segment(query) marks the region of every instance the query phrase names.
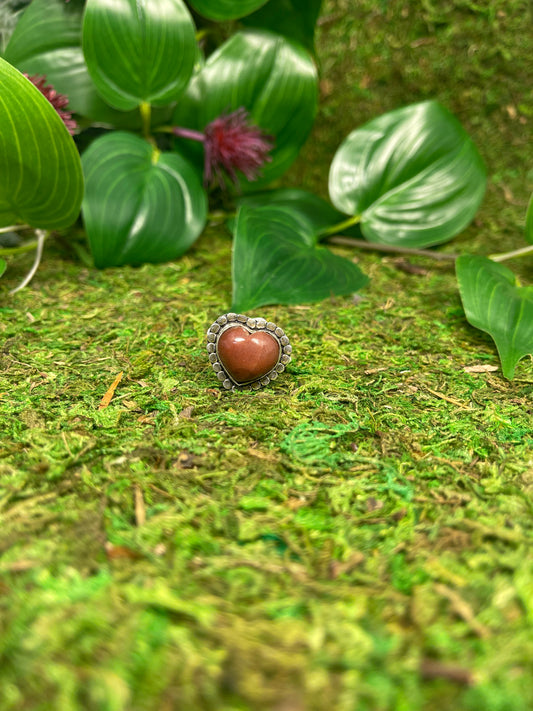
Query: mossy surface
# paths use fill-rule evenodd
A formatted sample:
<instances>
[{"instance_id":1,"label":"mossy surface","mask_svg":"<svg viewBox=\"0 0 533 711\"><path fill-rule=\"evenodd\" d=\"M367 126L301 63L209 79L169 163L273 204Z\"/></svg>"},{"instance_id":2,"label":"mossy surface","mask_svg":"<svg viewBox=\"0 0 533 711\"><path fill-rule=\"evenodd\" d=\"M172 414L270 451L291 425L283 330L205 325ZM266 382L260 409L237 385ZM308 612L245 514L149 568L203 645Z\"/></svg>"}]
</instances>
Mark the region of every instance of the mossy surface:
<instances>
[{"instance_id":1,"label":"mossy surface","mask_svg":"<svg viewBox=\"0 0 533 711\"><path fill-rule=\"evenodd\" d=\"M533 697L533 494L532 361L522 360L511 383L497 370L469 373L470 366L499 366L493 341L466 324L451 265L347 251L373 279L361 295L309 305L261 309L291 336L295 359L273 387L255 394L222 392L206 360L205 329L231 305L230 240L223 228L213 226L180 262L99 272L80 265L68 248L51 241L32 285L10 298L7 293L30 267L30 255L11 262L2 284L0 371L0 707L4 711L197 711L430 711L528 711ZM346 133L381 112L426 98L437 98L454 111L474 137L490 169L489 192L474 224L445 249L486 254L522 246L524 216L533 176L527 153L533 119L532 63L526 0L388 2L339 0L326 3L318 32L322 103L313 136L283 183L326 193L329 161ZM108 406L98 404L119 373L124 373ZM526 284L531 277L531 261L514 266Z\"/></svg>"}]
</instances>

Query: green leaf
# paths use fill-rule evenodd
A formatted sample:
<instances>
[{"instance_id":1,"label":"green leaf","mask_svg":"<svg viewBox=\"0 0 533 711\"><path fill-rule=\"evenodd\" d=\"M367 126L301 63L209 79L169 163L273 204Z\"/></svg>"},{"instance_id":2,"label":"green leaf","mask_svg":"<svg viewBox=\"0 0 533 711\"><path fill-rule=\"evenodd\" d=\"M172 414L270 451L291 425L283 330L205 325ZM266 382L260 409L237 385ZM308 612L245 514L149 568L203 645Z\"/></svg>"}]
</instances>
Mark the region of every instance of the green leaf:
<instances>
[{"instance_id":1,"label":"green leaf","mask_svg":"<svg viewBox=\"0 0 533 711\"><path fill-rule=\"evenodd\" d=\"M24 12L16 27L5 52L5 58L16 67L30 75L46 75L47 81L58 91L69 97L69 110L86 115L91 115L95 108L94 104L101 104L107 107L98 95L87 72L81 48L81 22L83 5L78 2L66 3L62 0L34 0Z\"/></svg>"},{"instance_id":2,"label":"green leaf","mask_svg":"<svg viewBox=\"0 0 533 711\"><path fill-rule=\"evenodd\" d=\"M189 0L190 4L196 12L208 19L218 21L237 19L249 14L266 3L268 0Z\"/></svg>"},{"instance_id":3,"label":"green leaf","mask_svg":"<svg viewBox=\"0 0 533 711\"><path fill-rule=\"evenodd\" d=\"M314 37L316 24L320 13L322 0L270 0L261 8L243 19L243 23L248 26L264 28L270 30L297 41L310 50L314 52Z\"/></svg>"},{"instance_id":4,"label":"green leaf","mask_svg":"<svg viewBox=\"0 0 533 711\"><path fill-rule=\"evenodd\" d=\"M111 108L99 95L87 69L81 45L81 29L84 4L79 0L73 0L68 4L61 0L34 0L25 10L16 27L5 52L5 58L20 70L31 75L46 76L47 83L69 98L68 110L98 122L107 123L124 128L137 129L141 127L141 118L138 110L124 112ZM167 108L165 116L159 116L163 110L159 109L154 112L153 123L167 121L170 117Z\"/></svg>"},{"instance_id":5,"label":"green leaf","mask_svg":"<svg viewBox=\"0 0 533 711\"><path fill-rule=\"evenodd\" d=\"M270 205L289 208L296 219L305 219L316 241L324 230L345 220L345 215L334 208L326 201L307 191L295 188L281 188L277 189L245 195L237 199L237 206L245 205L255 207Z\"/></svg>"},{"instance_id":6,"label":"green leaf","mask_svg":"<svg viewBox=\"0 0 533 711\"><path fill-rule=\"evenodd\" d=\"M58 114L49 102L31 82L4 60L0 58L0 82L2 89L0 93L0 227L20 223L24 223L43 229L61 229L70 226L78 216L83 193L83 178L80 160L75 144Z\"/></svg>"},{"instance_id":7,"label":"green leaf","mask_svg":"<svg viewBox=\"0 0 533 711\"><path fill-rule=\"evenodd\" d=\"M124 132L116 132L101 137L93 142L84 155L82 161L86 179L86 192L82 207L85 225L96 266L100 268L127 264L136 265L146 262L162 262L174 259L183 254L201 233L205 223L207 208L207 199L195 169L180 156L174 153L160 153L140 137Z\"/></svg>"},{"instance_id":8,"label":"green leaf","mask_svg":"<svg viewBox=\"0 0 533 711\"><path fill-rule=\"evenodd\" d=\"M316 301L335 295L346 295L355 292L367 283L368 279L354 263L333 253L325 247L317 246L311 223L290 208L271 205L260 207L244 206L239 209L235 225L233 253L233 310L245 312L252 308L268 304L294 304Z\"/></svg>"},{"instance_id":9,"label":"green leaf","mask_svg":"<svg viewBox=\"0 0 533 711\"><path fill-rule=\"evenodd\" d=\"M485 257L468 255L463 255L456 260L456 270L460 293L467 320L475 327L488 333L496 343L502 366L503 375L511 380L514 376L515 366L521 358L528 354L533 354L533 287L522 287L518 286L513 272L506 267Z\"/></svg>"},{"instance_id":10,"label":"green leaf","mask_svg":"<svg viewBox=\"0 0 533 711\"><path fill-rule=\"evenodd\" d=\"M272 152L272 162L265 163L260 180L249 183L243 178L241 186L256 189L267 184L285 172L298 154L312 127L317 105L317 77L316 68L308 52L300 46L280 36L264 31L249 31L237 33L210 56L202 70L193 78L186 93L179 102L173 117L173 124L202 131L209 122L222 114L244 107L250 112L250 121L274 137L275 146Z\"/></svg>"},{"instance_id":11,"label":"green leaf","mask_svg":"<svg viewBox=\"0 0 533 711\"><path fill-rule=\"evenodd\" d=\"M533 194L532 194L529 202L526 214L526 218L525 233L526 240L529 244L533 244Z\"/></svg>"},{"instance_id":12,"label":"green leaf","mask_svg":"<svg viewBox=\"0 0 533 711\"><path fill-rule=\"evenodd\" d=\"M7 265L6 261L4 259L0 258L0 277L3 275L6 269Z\"/></svg>"},{"instance_id":13,"label":"green leaf","mask_svg":"<svg viewBox=\"0 0 533 711\"><path fill-rule=\"evenodd\" d=\"M190 14L181 0L112 0L87 0L83 24L83 49L88 69L98 90L106 101L115 108L126 111L145 103L161 106L174 102L186 88L193 70L196 54L195 30Z\"/></svg>"},{"instance_id":14,"label":"green leaf","mask_svg":"<svg viewBox=\"0 0 533 711\"><path fill-rule=\"evenodd\" d=\"M395 110L369 122L349 135L341 145L332 162L329 179L329 193L334 206L347 214L360 215L363 235L370 241L412 247L426 247L447 241L464 229L473 218L482 200L486 185L486 172L481 158L473 142L456 118L437 102L429 101Z\"/></svg>"}]
</instances>

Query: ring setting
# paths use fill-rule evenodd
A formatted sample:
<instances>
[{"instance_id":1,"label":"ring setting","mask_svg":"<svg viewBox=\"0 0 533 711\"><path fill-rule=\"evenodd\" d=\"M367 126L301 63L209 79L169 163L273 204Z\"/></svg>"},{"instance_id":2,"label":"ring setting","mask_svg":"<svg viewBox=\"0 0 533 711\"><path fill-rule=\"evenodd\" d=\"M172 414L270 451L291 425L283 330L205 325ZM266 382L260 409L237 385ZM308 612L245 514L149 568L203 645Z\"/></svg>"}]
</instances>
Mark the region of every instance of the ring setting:
<instances>
[{"instance_id":1,"label":"ring setting","mask_svg":"<svg viewBox=\"0 0 533 711\"><path fill-rule=\"evenodd\" d=\"M262 318L229 312L217 318L207 331L207 349L209 360L217 377L227 390L257 390L268 385L280 375L291 360L292 348L289 339L283 330L274 323Z\"/></svg>"}]
</instances>

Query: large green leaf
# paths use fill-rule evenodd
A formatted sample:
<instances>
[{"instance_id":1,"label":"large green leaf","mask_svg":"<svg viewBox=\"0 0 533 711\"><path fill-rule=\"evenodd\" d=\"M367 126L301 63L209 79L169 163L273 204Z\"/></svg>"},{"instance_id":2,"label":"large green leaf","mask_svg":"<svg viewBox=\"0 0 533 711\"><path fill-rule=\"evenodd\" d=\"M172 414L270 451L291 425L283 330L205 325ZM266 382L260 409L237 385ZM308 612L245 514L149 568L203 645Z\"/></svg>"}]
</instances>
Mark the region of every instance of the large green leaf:
<instances>
[{"instance_id":1,"label":"large green leaf","mask_svg":"<svg viewBox=\"0 0 533 711\"><path fill-rule=\"evenodd\" d=\"M128 112L118 111L106 104L97 91L87 69L81 46L81 29L84 4L81 0L72 0L67 4L62 0L33 0L23 13L6 48L5 59L22 71L32 75L46 76L47 80L57 91L67 96L69 100L68 110L95 121L109 123L115 126L134 129L142 127L138 110ZM158 111L154 117L154 121L158 120Z\"/></svg>"},{"instance_id":2,"label":"large green leaf","mask_svg":"<svg viewBox=\"0 0 533 711\"><path fill-rule=\"evenodd\" d=\"M79 213L83 192L83 178L80 160L75 144L58 114L49 102L31 82L4 60L0 59L0 199L0 227L21 222L43 229L58 229L67 227L75 221Z\"/></svg>"},{"instance_id":3,"label":"large green leaf","mask_svg":"<svg viewBox=\"0 0 533 711\"><path fill-rule=\"evenodd\" d=\"M286 206L280 207L273 205L258 207L244 205L239 209L234 230L233 263L233 310L244 312L258 306L269 304L293 304L316 301L335 295L346 295L355 292L367 283L368 279L352 261L336 255L325 247L317 246L311 223L306 221L305 216Z\"/></svg>"},{"instance_id":4,"label":"large green leaf","mask_svg":"<svg viewBox=\"0 0 533 711\"><path fill-rule=\"evenodd\" d=\"M345 217L342 213L332 207L330 203L305 190L294 188L281 188L240 196L236 201L238 206L245 205L255 207L270 205L289 208L295 219L303 219L307 222L306 231L310 229L315 240L319 238L324 230L343 221Z\"/></svg>"},{"instance_id":5,"label":"large green leaf","mask_svg":"<svg viewBox=\"0 0 533 711\"><path fill-rule=\"evenodd\" d=\"M243 107L249 111L252 122L274 137L275 146L272 152L272 162L265 164L260 180L247 185L256 189L280 176L295 159L313 124L317 103L317 79L316 68L308 52L299 45L273 33L250 30L236 33L209 58L204 67L192 80L187 91L178 104L173 119L173 124L200 130L219 115ZM243 178L242 184L246 187L247 183Z\"/></svg>"},{"instance_id":6,"label":"large green leaf","mask_svg":"<svg viewBox=\"0 0 533 711\"><path fill-rule=\"evenodd\" d=\"M86 180L86 190L82 208L85 225L96 267L120 266L125 264L138 265L145 262L160 262L172 260L183 254L199 235L204 227L207 209L206 196L195 169L176 153L160 153L142 138L126 132L116 132L101 137L92 143L82 159Z\"/></svg>"},{"instance_id":7,"label":"large green leaf","mask_svg":"<svg viewBox=\"0 0 533 711\"><path fill-rule=\"evenodd\" d=\"M174 102L186 88L193 70L196 54L195 28L191 17L182 0L112 0L87 0L83 24L83 50L90 74L99 92L111 106L124 111L132 109L144 103L162 106Z\"/></svg>"},{"instance_id":8,"label":"large green leaf","mask_svg":"<svg viewBox=\"0 0 533 711\"><path fill-rule=\"evenodd\" d=\"M4 273L6 269L7 265L7 264L4 259L0 258L0 278Z\"/></svg>"},{"instance_id":9,"label":"large green leaf","mask_svg":"<svg viewBox=\"0 0 533 711\"><path fill-rule=\"evenodd\" d=\"M266 3L268 0L189 0L190 5L201 15L212 20L219 21L235 19L243 17L249 14Z\"/></svg>"},{"instance_id":10,"label":"large green leaf","mask_svg":"<svg viewBox=\"0 0 533 711\"><path fill-rule=\"evenodd\" d=\"M518 287L513 271L502 265L482 256L463 255L456 260L456 270L462 302L467 319L473 326L490 334L497 346L504 376L510 379L514 376L515 366L521 358L528 354L533 354L533 287Z\"/></svg>"},{"instance_id":11,"label":"large green leaf","mask_svg":"<svg viewBox=\"0 0 533 711\"><path fill-rule=\"evenodd\" d=\"M314 50L314 38L315 28L321 8L322 0L269 0L262 8L242 19L245 25L264 28L276 32L299 42L310 50Z\"/></svg>"},{"instance_id":12,"label":"large green leaf","mask_svg":"<svg viewBox=\"0 0 533 711\"><path fill-rule=\"evenodd\" d=\"M345 213L360 216L362 232L369 241L413 247L425 247L447 241L464 229L474 217L484 195L486 184L486 172L481 158L473 142L456 118L445 108L435 101L428 101L395 110L369 122L349 135L341 145L332 162L329 180L330 196L334 205Z\"/></svg>"},{"instance_id":13,"label":"large green leaf","mask_svg":"<svg viewBox=\"0 0 533 711\"><path fill-rule=\"evenodd\" d=\"M90 117L100 105L107 106L97 93L87 71L81 48L81 23L83 4L78 1L67 4L62 0L35 0L27 7L18 23L6 49L5 58L13 65L30 75L44 75L57 91L68 96L70 110Z\"/></svg>"}]
</instances>

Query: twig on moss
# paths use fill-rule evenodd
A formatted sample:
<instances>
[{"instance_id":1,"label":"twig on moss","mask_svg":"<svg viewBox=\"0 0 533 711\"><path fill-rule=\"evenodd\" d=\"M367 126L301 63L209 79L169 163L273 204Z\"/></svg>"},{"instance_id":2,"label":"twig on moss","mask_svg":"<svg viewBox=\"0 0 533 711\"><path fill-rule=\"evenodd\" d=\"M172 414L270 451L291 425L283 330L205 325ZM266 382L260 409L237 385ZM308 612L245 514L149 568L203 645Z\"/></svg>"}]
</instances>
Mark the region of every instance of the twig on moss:
<instances>
[{"instance_id":1,"label":"twig on moss","mask_svg":"<svg viewBox=\"0 0 533 711\"><path fill-rule=\"evenodd\" d=\"M327 239L328 243L350 246L372 251L401 254L426 257L439 261L451 260L455 261L459 255L454 253L436 252L429 250L411 248L371 242L350 237L334 236Z\"/></svg>"}]
</instances>

